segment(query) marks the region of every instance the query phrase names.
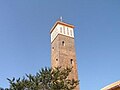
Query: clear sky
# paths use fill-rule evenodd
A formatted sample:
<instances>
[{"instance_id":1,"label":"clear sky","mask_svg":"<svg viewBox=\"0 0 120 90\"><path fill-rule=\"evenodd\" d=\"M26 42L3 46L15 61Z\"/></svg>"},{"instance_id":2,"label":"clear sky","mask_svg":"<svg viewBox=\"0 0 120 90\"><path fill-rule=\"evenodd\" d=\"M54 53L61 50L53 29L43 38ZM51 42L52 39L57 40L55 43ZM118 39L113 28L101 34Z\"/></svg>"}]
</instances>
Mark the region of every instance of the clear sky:
<instances>
[{"instance_id":1,"label":"clear sky","mask_svg":"<svg viewBox=\"0 0 120 90\"><path fill-rule=\"evenodd\" d=\"M61 15L64 21L75 25L75 41L77 58L80 86L81 90L99 90L103 87L107 85L120 79L120 0L0 0L0 87L4 88L9 86L8 81L5 79L8 78L17 77L15 78L21 77L25 75L25 73L30 73L35 74L40 68L45 66L50 67L50 32L49 34L51 28Z\"/></svg>"}]
</instances>

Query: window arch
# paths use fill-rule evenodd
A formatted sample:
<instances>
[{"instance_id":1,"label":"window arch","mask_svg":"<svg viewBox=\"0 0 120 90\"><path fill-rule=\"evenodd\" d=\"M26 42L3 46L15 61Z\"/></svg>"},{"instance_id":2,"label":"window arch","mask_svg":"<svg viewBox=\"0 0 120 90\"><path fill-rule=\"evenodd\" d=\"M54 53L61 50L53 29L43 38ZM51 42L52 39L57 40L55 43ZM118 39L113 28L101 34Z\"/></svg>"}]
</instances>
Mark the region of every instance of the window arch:
<instances>
[{"instance_id":1,"label":"window arch","mask_svg":"<svg viewBox=\"0 0 120 90\"><path fill-rule=\"evenodd\" d=\"M62 42L62 46L65 46L65 42L63 40Z\"/></svg>"},{"instance_id":2,"label":"window arch","mask_svg":"<svg viewBox=\"0 0 120 90\"><path fill-rule=\"evenodd\" d=\"M58 61L58 59L55 60Z\"/></svg>"},{"instance_id":3,"label":"window arch","mask_svg":"<svg viewBox=\"0 0 120 90\"><path fill-rule=\"evenodd\" d=\"M73 59L70 59L70 63L73 64Z\"/></svg>"}]
</instances>

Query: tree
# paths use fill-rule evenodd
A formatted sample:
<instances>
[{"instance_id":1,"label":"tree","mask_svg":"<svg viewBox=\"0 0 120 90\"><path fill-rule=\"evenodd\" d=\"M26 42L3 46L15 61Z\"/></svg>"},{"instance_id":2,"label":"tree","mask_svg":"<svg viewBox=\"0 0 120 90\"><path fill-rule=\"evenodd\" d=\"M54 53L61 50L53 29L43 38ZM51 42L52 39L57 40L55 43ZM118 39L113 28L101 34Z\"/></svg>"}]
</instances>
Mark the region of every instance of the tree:
<instances>
[{"instance_id":1,"label":"tree","mask_svg":"<svg viewBox=\"0 0 120 90\"><path fill-rule=\"evenodd\" d=\"M15 79L14 77L11 81L11 79L8 79L10 84L10 88L8 89L13 90L73 90L79 83L79 81L77 80L72 79L72 80L68 78L69 75L72 70L72 68L64 68L58 67L53 69L51 68L42 68L38 73L37 71L36 75L26 74L26 76L21 79L22 78Z\"/></svg>"}]
</instances>

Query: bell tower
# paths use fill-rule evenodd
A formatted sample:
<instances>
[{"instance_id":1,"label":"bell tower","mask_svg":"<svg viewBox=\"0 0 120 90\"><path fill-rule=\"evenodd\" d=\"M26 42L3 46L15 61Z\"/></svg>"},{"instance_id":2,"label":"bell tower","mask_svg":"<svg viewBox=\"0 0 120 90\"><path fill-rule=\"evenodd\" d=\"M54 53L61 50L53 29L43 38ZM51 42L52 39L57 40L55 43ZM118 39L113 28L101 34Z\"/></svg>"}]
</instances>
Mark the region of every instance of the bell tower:
<instances>
[{"instance_id":1,"label":"bell tower","mask_svg":"<svg viewBox=\"0 0 120 90\"><path fill-rule=\"evenodd\" d=\"M77 64L76 59L75 45L74 42L74 26L70 24L68 24L64 22L62 22L62 19L61 21L57 21L52 28L50 32L51 36L51 65L52 67L56 67L60 66L64 68L69 67L73 67L72 70L72 71L69 76L69 78L72 78L70 79L75 78L73 79L78 80ZM78 85L75 89L75 90L79 90L79 86Z\"/></svg>"}]
</instances>

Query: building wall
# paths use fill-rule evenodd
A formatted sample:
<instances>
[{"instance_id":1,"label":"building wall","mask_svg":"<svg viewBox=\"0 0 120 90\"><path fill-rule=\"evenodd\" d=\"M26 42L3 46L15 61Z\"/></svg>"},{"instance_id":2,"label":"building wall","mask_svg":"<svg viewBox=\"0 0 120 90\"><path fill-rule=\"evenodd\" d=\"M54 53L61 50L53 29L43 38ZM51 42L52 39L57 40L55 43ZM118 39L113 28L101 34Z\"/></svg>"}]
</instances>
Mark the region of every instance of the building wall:
<instances>
[{"instance_id":1,"label":"building wall","mask_svg":"<svg viewBox=\"0 0 120 90\"><path fill-rule=\"evenodd\" d=\"M100 90L120 90L120 80L118 81L117 81L111 84L106 86L107 87L105 87Z\"/></svg>"},{"instance_id":2,"label":"building wall","mask_svg":"<svg viewBox=\"0 0 120 90\"><path fill-rule=\"evenodd\" d=\"M76 80L78 80L77 64L76 59L75 47L74 42L74 38L72 37L67 36L59 34L58 35L51 44L51 63L52 67L56 67L60 66L64 68L69 67L73 67L72 70L72 71L69 76L70 79L72 79L72 78ZM78 87L77 86L75 90L79 90L79 85Z\"/></svg>"}]
</instances>

